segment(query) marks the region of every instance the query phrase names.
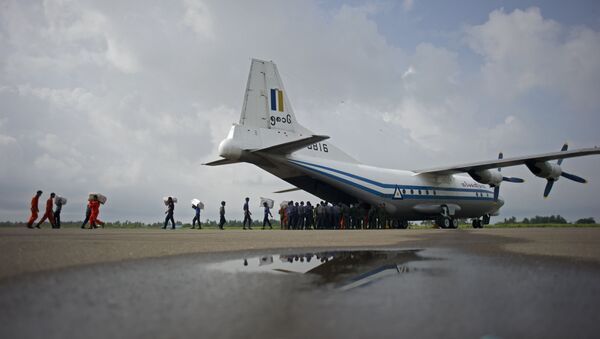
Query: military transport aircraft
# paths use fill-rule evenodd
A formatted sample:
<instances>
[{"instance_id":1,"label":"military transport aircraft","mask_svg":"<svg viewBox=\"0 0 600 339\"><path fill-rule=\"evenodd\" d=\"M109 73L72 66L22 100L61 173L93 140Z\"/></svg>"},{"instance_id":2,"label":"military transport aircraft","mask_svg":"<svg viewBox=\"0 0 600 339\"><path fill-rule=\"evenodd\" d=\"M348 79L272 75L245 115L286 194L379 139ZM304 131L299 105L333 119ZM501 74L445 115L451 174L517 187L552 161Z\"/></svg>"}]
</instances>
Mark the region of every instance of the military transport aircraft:
<instances>
[{"instance_id":1,"label":"military transport aircraft","mask_svg":"<svg viewBox=\"0 0 600 339\"><path fill-rule=\"evenodd\" d=\"M282 192L302 189L328 202L358 203L369 205L384 205L390 216L399 222L400 227L406 227L408 220L434 220L441 228L457 228L459 218L472 218L473 227L479 228L488 223L491 215L497 215L504 202L499 195L499 189L502 182L522 183L523 179L503 176L500 168L524 164L536 176L546 179L547 183L543 195L547 197L553 185L560 177L584 184L585 179L562 170L561 165L564 158L600 154L599 147L572 150L568 151L566 143L560 152L556 152L503 159L502 154L495 160L416 171L380 168L362 164L329 142L329 137L315 134L300 124L296 119L276 66L273 62L252 59L240 121L233 124L227 136L220 144L218 150L222 159L204 164L212 166L245 162L253 164L295 186Z\"/></svg>"}]
</instances>

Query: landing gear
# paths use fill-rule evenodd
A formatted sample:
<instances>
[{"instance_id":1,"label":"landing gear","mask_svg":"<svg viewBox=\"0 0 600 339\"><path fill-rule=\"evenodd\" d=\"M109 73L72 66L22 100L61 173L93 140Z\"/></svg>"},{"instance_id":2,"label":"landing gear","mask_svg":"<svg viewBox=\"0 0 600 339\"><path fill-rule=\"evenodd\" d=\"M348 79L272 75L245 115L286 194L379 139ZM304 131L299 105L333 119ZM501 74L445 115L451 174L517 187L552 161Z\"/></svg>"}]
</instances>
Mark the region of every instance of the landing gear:
<instances>
[{"instance_id":1,"label":"landing gear","mask_svg":"<svg viewBox=\"0 0 600 339\"><path fill-rule=\"evenodd\" d=\"M408 221L404 220L400 220L396 221L398 222L398 228L401 229L407 229L408 227Z\"/></svg>"},{"instance_id":2,"label":"landing gear","mask_svg":"<svg viewBox=\"0 0 600 339\"><path fill-rule=\"evenodd\" d=\"M472 224L473 228L482 228L482 222L481 220L477 218L472 220Z\"/></svg>"},{"instance_id":3,"label":"landing gear","mask_svg":"<svg viewBox=\"0 0 600 339\"><path fill-rule=\"evenodd\" d=\"M483 216L483 225L488 225L490 222L490 215L487 215L487 214Z\"/></svg>"},{"instance_id":4,"label":"landing gear","mask_svg":"<svg viewBox=\"0 0 600 339\"><path fill-rule=\"evenodd\" d=\"M443 229L447 229L451 227L452 225L452 219L444 216L445 217L441 217L436 220L436 224Z\"/></svg>"},{"instance_id":5,"label":"landing gear","mask_svg":"<svg viewBox=\"0 0 600 339\"><path fill-rule=\"evenodd\" d=\"M456 219L452 218L451 221L451 226L453 229L457 229L459 224L458 219Z\"/></svg>"}]
</instances>

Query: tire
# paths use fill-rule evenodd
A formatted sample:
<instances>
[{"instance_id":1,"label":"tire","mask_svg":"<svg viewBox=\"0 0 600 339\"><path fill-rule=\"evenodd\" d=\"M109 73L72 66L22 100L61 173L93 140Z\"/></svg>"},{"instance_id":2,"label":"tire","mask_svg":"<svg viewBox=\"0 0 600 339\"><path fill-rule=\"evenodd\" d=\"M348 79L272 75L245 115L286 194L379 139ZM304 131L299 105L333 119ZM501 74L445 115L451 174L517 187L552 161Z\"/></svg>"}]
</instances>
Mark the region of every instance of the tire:
<instances>
[{"instance_id":1,"label":"tire","mask_svg":"<svg viewBox=\"0 0 600 339\"><path fill-rule=\"evenodd\" d=\"M457 229L459 224L458 219L453 219L455 218L451 219L451 226L453 229Z\"/></svg>"},{"instance_id":2,"label":"tire","mask_svg":"<svg viewBox=\"0 0 600 339\"><path fill-rule=\"evenodd\" d=\"M480 220L478 219L473 219L472 222L472 227L475 229L482 227L480 225Z\"/></svg>"},{"instance_id":3,"label":"tire","mask_svg":"<svg viewBox=\"0 0 600 339\"><path fill-rule=\"evenodd\" d=\"M447 229L451 227L451 219L446 217L442 217L437 220L437 225L443 229Z\"/></svg>"}]
</instances>

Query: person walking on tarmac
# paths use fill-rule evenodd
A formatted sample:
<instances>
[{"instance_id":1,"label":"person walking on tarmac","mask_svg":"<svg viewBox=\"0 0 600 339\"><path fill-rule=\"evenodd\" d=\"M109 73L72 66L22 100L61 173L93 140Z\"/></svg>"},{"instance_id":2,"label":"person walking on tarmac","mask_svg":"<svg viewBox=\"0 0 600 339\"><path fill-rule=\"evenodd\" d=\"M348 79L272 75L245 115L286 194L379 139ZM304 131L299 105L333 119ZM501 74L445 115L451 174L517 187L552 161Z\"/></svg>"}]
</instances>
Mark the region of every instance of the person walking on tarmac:
<instances>
[{"instance_id":1,"label":"person walking on tarmac","mask_svg":"<svg viewBox=\"0 0 600 339\"><path fill-rule=\"evenodd\" d=\"M88 201L85 214L85 218L81 226L81 229L84 229L86 225L90 219L91 213L91 201L92 200Z\"/></svg>"},{"instance_id":2,"label":"person walking on tarmac","mask_svg":"<svg viewBox=\"0 0 600 339\"><path fill-rule=\"evenodd\" d=\"M267 202L265 202L263 203L264 209L264 214L263 225L262 229L264 230L266 225L268 224L270 229L272 229L272 227L271 223L269 219L269 216L272 217L272 215L268 206Z\"/></svg>"},{"instance_id":3,"label":"person walking on tarmac","mask_svg":"<svg viewBox=\"0 0 600 339\"><path fill-rule=\"evenodd\" d=\"M36 195L32 198L31 203L31 215L28 221L27 226L29 228L33 228L33 224L36 220L38 218L39 206L38 208L39 199L43 192L39 189L36 193Z\"/></svg>"},{"instance_id":4,"label":"person walking on tarmac","mask_svg":"<svg viewBox=\"0 0 600 339\"><path fill-rule=\"evenodd\" d=\"M286 219L286 213L285 208L287 205L285 206L281 205L279 210L280 222L280 226L282 230L285 229Z\"/></svg>"},{"instance_id":5,"label":"person walking on tarmac","mask_svg":"<svg viewBox=\"0 0 600 339\"><path fill-rule=\"evenodd\" d=\"M165 211L166 217L162 229L166 229L169 220L170 222L171 220L172 225L171 229L175 229L175 223L173 215L174 213L174 202L172 198L173 197L168 197L167 204L167 210Z\"/></svg>"},{"instance_id":6,"label":"person walking on tarmac","mask_svg":"<svg viewBox=\"0 0 600 339\"><path fill-rule=\"evenodd\" d=\"M219 229L224 230L224 227L223 227L226 222L225 215L225 205L226 205L225 201L221 201L221 206L219 210L220 219L219 224Z\"/></svg>"},{"instance_id":7,"label":"person walking on tarmac","mask_svg":"<svg viewBox=\"0 0 600 339\"><path fill-rule=\"evenodd\" d=\"M248 229L252 230L251 225L252 224L251 213L249 210L249 199L247 196L245 199L245 203L243 206L244 217L243 224L243 228L245 231L246 227L246 222L248 222Z\"/></svg>"},{"instance_id":8,"label":"person walking on tarmac","mask_svg":"<svg viewBox=\"0 0 600 339\"><path fill-rule=\"evenodd\" d=\"M193 228L194 230L196 221L198 222L198 229L201 229L200 214L200 207L198 203L197 205L193 205L192 208L195 209L195 215L193 219L192 226L192 230Z\"/></svg>"},{"instance_id":9,"label":"person walking on tarmac","mask_svg":"<svg viewBox=\"0 0 600 339\"><path fill-rule=\"evenodd\" d=\"M63 202L61 198L57 198L55 202L56 208L54 211L55 226L57 226L54 228L60 228L61 224L60 216L63 204Z\"/></svg>"},{"instance_id":10,"label":"person walking on tarmac","mask_svg":"<svg viewBox=\"0 0 600 339\"><path fill-rule=\"evenodd\" d=\"M93 197L89 204L90 206L91 211L90 216L90 229L97 228L97 225L104 226L104 222L102 222L99 218L98 220L99 213L100 203L97 195L93 195Z\"/></svg>"},{"instance_id":11,"label":"person walking on tarmac","mask_svg":"<svg viewBox=\"0 0 600 339\"><path fill-rule=\"evenodd\" d=\"M36 226L36 228L41 228L39 227L47 218L50 223L53 229L54 227L55 229L55 224L53 212L53 205L55 194L56 193L51 193L49 198L46 203L46 208L45 213L41 220L40 220Z\"/></svg>"}]
</instances>

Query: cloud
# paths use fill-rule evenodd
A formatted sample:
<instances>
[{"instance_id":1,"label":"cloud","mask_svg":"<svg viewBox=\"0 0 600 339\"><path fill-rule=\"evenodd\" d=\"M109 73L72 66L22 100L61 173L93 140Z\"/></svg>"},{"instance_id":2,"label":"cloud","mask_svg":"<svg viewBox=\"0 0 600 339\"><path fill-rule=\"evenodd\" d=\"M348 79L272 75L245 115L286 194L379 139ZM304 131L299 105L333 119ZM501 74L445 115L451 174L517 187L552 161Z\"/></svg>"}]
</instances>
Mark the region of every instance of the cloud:
<instances>
[{"instance_id":1,"label":"cloud","mask_svg":"<svg viewBox=\"0 0 600 339\"><path fill-rule=\"evenodd\" d=\"M500 150L513 155L545 150L570 138L574 145L597 141L597 117L587 107L597 107L598 70L598 32L586 27L569 27L543 17L540 10L493 11L485 22L456 29L465 44L458 47L424 40L400 49L378 21L389 7L367 4L324 7L318 1L276 2L185 1L167 6L159 2L50 1L44 2L6 1L0 15L0 150L2 157L0 185L16 201L26 201L36 188L59 191L73 201L65 210L65 218L81 218L84 205L76 205L90 191L101 191L110 198L102 213L109 219L157 220L162 217L162 196L175 193L183 202L196 196L207 203L205 217L216 218L218 201L226 200L233 206L228 213L231 218L242 217L236 203L245 196L303 200L316 198L301 192L276 197L271 192L290 187L287 183L248 164L209 168L200 164L217 158L217 147L240 114L251 56L276 61L298 119L317 133L332 135L332 142L365 163L394 168L415 169L495 157ZM524 204L537 211L570 206L527 204L518 189L503 188L509 212ZM27 210L2 208L4 218L23 219ZM571 118L547 112L562 106L572 106ZM177 213L177 219L191 218L193 211L181 208ZM592 173L599 167L591 161L583 172ZM414 3L408 0L400 10L414 10ZM591 188L585 199L597 200ZM567 194L576 188L564 184Z\"/></svg>"},{"instance_id":2,"label":"cloud","mask_svg":"<svg viewBox=\"0 0 600 339\"><path fill-rule=\"evenodd\" d=\"M213 24L212 17L209 8L203 1L197 0L184 0L185 13L184 18L184 23L190 27L195 32L200 36L204 38L210 39L214 39Z\"/></svg>"},{"instance_id":3,"label":"cloud","mask_svg":"<svg viewBox=\"0 0 600 339\"><path fill-rule=\"evenodd\" d=\"M482 77L488 92L509 99L527 94L535 90L546 90L557 95L564 96L572 105L592 107L597 107L600 102L595 90L600 86L600 44L600 33L584 27L566 27L555 21L543 18L539 8L532 7L526 10L515 9L511 14L499 9L490 13L488 21L481 25L467 27L465 38L468 46L483 57L484 63L481 68Z\"/></svg>"}]
</instances>

